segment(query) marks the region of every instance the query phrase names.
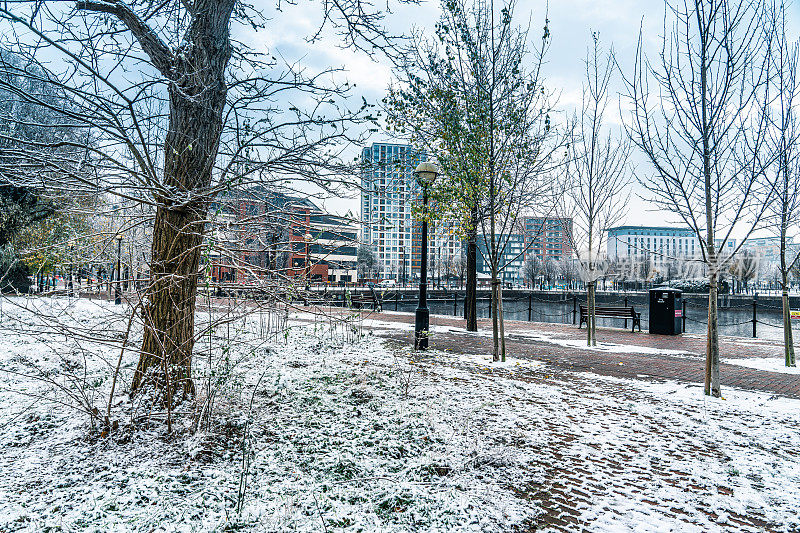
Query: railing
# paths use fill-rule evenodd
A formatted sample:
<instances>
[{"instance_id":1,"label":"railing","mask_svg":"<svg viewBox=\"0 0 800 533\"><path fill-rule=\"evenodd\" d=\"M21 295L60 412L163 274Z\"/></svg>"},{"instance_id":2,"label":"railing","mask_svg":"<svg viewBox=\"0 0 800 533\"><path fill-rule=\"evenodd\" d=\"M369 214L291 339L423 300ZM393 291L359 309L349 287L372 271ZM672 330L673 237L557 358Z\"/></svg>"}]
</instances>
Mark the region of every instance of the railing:
<instances>
[{"instance_id":1,"label":"railing","mask_svg":"<svg viewBox=\"0 0 800 533\"><path fill-rule=\"evenodd\" d=\"M375 302L374 308L399 310L401 305L417 302L417 296L415 292L399 287L386 288L365 286L357 287L347 287L328 285L323 292L319 286L307 290L279 285L276 280L275 284L263 286L229 283L200 284L199 292L223 297L228 296L255 299L278 297L301 301L307 305L352 306L353 295L360 305L365 305L364 296ZM574 291L551 291L535 292L527 289L527 294L520 295L522 289L513 289L514 296L503 298L504 304L524 302L528 305L512 309L506 308L503 312L519 320L531 321L536 317L556 319L561 323L577 324L578 302L584 295ZM762 299L757 292L749 298L744 295L719 295L719 310L750 310L750 317L739 320L717 323L720 330L752 324L752 338L757 338L759 326L778 329L783 327L782 319L779 323L766 320L761 311L779 312L783 309L779 301L774 305ZM97 280L87 285L61 278L54 287L52 281L46 286L47 290L39 292L37 284L32 284L31 293L46 295L65 295L74 296L81 289L94 289L103 292L102 288L110 285L112 290L117 281ZM449 295L446 289L442 295L434 293L427 299L431 303L452 303L452 316L459 316L459 310L463 310L464 296L455 290ZM707 326L707 319L689 316L691 309L690 297L682 299L681 331L687 332L687 322ZM603 298L602 305L622 305L627 308L631 299L638 300L640 306L646 293L630 294L615 294L619 297L613 299ZM135 290L143 288L149 279L123 279L122 284ZM549 312L539 309L537 304L571 306L561 311ZM491 302L491 298L487 296L477 296L477 303ZM487 310L491 319L491 304ZM797 300L797 294L791 298ZM732 301L740 305L731 305ZM701 306L698 310L708 308Z\"/></svg>"}]
</instances>

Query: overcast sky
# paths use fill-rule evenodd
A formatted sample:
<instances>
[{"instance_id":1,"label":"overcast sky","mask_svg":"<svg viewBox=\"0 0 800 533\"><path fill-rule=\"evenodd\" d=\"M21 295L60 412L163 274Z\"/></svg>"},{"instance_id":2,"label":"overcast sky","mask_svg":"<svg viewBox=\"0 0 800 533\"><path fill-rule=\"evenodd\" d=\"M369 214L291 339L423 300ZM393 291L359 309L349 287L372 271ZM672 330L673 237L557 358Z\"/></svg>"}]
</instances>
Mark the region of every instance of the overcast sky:
<instances>
[{"instance_id":1,"label":"overcast sky","mask_svg":"<svg viewBox=\"0 0 800 533\"><path fill-rule=\"evenodd\" d=\"M643 29L646 52L653 58L658 51L663 30L664 4L658 0L555 0L548 3L538 0L519 0L516 11L519 23L531 22L531 38L539 40L547 9L552 40L545 71L548 86L559 93L559 105L569 112L580 99L584 73L584 62L592 31L598 31L604 47L613 46L623 71L629 71L633 62L640 25ZM282 5L282 13L266 12L273 19L267 26L269 31L259 31L245 36L250 45L279 52L285 59L298 60L312 69L321 69L330 66L342 66L347 70L349 79L357 84L359 93L374 103L382 98L391 79L391 72L388 63L355 51L341 49L335 36L330 35L311 45L305 39L319 27L320 10L316 2L301 2L293 6ZM416 6L399 6L388 0L394 11L387 19L387 25L397 33L407 33L416 27L431 33L440 13L439 0L428 1ZM675 221L668 213L654 213L650 204L637 198L642 188L634 186L634 193L625 222L631 224L654 224ZM329 209L341 213L350 210L358 216L358 197L329 200L324 202ZM790 23L795 37L800 15L799 2L790 8ZM641 157L636 157L637 173L652 172ZM615 94L609 121L619 122ZM613 86L615 93L623 89L618 75ZM371 141L381 141L387 138L376 133ZM358 153L354 147L353 157Z\"/></svg>"}]
</instances>

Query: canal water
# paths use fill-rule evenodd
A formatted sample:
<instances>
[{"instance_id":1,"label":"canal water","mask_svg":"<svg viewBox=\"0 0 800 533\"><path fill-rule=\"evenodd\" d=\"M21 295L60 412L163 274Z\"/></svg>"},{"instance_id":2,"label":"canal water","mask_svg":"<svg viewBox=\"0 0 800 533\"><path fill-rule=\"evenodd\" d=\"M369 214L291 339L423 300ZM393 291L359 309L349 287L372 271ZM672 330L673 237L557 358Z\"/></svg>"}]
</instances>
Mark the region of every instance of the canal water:
<instances>
[{"instance_id":1,"label":"canal water","mask_svg":"<svg viewBox=\"0 0 800 533\"><path fill-rule=\"evenodd\" d=\"M721 335L753 337L753 296L724 296L720 298L719 321ZM572 294L547 293L535 293L530 296L532 321L573 324L573 298ZM756 309L756 338L775 340L783 340L780 300L774 297L758 299ZM628 294L597 294L597 306L633 306L636 312L641 313L641 324L643 332L649 330L649 296L642 293ZM686 305L685 332L690 333L705 333L707 326L707 296L690 296L684 298ZM463 316L463 292L458 296L456 306L452 293L448 295L432 295L429 300L430 314ZM515 295L504 299L503 304L505 319L528 321L529 295L517 290ZM417 299L408 293L396 305L393 297L386 295L383 309L413 312L417 306ZM478 317L483 318L489 317L490 298L483 297L478 300ZM624 327L624 320L598 318L598 326ZM585 303L585 296L578 293L575 307ZM792 298L793 309L800 307L800 298ZM795 339L800 331L800 327L794 325ZM579 310L575 314L575 325L579 320Z\"/></svg>"}]
</instances>

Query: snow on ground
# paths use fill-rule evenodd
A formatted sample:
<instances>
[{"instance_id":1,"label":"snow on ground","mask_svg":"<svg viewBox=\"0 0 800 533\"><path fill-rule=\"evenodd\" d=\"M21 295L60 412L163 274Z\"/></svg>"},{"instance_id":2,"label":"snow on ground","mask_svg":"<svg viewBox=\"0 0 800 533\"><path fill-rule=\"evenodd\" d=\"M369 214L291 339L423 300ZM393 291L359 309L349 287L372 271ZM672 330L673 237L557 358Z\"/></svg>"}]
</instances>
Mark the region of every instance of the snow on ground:
<instances>
[{"instance_id":1,"label":"snow on ground","mask_svg":"<svg viewBox=\"0 0 800 533\"><path fill-rule=\"evenodd\" d=\"M587 346L585 338L566 337L562 334L509 328L506 333L509 338L518 337L568 348L591 351L598 351L610 353L627 353L649 355L662 355L678 357L696 355L691 352L635 345L600 342L595 346ZM403 330L410 331L414 329L414 324L407 323L383 321L375 319L365 319L363 325L374 329L395 330ZM491 331L468 332L465 328L446 325L435 325L430 328L431 333L450 333L477 336L491 337Z\"/></svg>"},{"instance_id":2,"label":"snow on ground","mask_svg":"<svg viewBox=\"0 0 800 533\"><path fill-rule=\"evenodd\" d=\"M592 351L598 351L610 353L626 353L656 355L679 356L691 355L691 352L634 345L610 343L606 342L598 342L596 346L587 346L586 338L567 338L541 332L519 331L510 332L511 335L542 342L569 348Z\"/></svg>"},{"instance_id":3,"label":"snow on ground","mask_svg":"<svg viewBox=\"0 0 800 533\"><path fill-rule=\"evenodd\" d=\"M536 341L574 349L612 353L627 353L649 355L662 355L678 357L697 355L683 350L675 350L634 345L601 342L594 346L587 346L585 338L566 337L562 334L531 330L507 328L508 337L520 337ZM410 331L414 328L414 323L394 322L368 318L363 320L363 326L375 329ZM491 331L468 332L465 328L461 327L445 325L433 325L430 329L431 333L449 333L479 336L491 337ZM298 313L292 317L306 320L310 318L312 314ZM400 314L398 313L384 313L388 314Z\"/></svg>"},{"instance_id":4,"label":"snow on ground","mask_svg":"<svg viewBox=\"0 0 800 533\"><path fill-rule=\"evenodd\" d=\"M574 349L612 353L626 353L648 355L663 355L677 357L696 356L693 352L635 345L600 342L595 346L587 346L585 338L566 337L562 334L509 328L506 333L510 338L519 337L536 341ZM381 330L390 330L411 331L415 328L413 323L387 321L378 319L366 318L361 325L365 327ZM491 337L491 331L468 332L465 328L447 325L434 325L430 327L431 333L450 333L474 336ZM314 315L310 313L293 313L292 317L297 320L305 321L314 319ZM393 312L384 314L402 314Z\"/></svg>"},{"instance_id":5,"label":"snow on ground","mask_svg":"<svg viewBox=\"0 0 800 533\"><path fill-rule=\"evenodd\" d=\"M723 359L723 363L735 365L760 370L790 374L800 374L800 367L786 367L784 358L769 358L747 357L745 358Z\"/></svg>"},{"instance_id":6,"label":"snow on ground","mask_svg":"<svg viewBox=\"0 0 800 533\"><path fill-rule=\"evenodd\" d=\"M88 429L87 417L61 404L43 401L40 397L70 403L66 395L40 379L30 379L33 365L61 384L63 372L78 377L102 410L108 389L108 376L120 349L112 342L127 325L111 305L72 300L5 302L0 313L0 531L211 531L236 528L251 531L522 531L534 526L543 531L720 531L799 530L796 505L800 490L800 401L730 390L726 400L703 398L699 387L618 379L558 370L536 361L511 360L498 367L482 355L466 356L434 351L415 355L406 347L371 336L357 319L335 326L316 317L313 323L294 324L283 336L263 338L263 318L255 315L214 332L214 345L220 347L214 379L220 381L216 423L208 432L191 433L192 412L178 416L176 434L167 438L162 419L117 395L113 415L124 425L109 437ZM195 373L203 391L207 345L198 342ZM80 329L82 340L49 329L57 318ZM129 379L135 360L132 350L125 358L123 383ZM38 317L28 309L35 306L47 315Z\"/></svg>"}]
</instances>

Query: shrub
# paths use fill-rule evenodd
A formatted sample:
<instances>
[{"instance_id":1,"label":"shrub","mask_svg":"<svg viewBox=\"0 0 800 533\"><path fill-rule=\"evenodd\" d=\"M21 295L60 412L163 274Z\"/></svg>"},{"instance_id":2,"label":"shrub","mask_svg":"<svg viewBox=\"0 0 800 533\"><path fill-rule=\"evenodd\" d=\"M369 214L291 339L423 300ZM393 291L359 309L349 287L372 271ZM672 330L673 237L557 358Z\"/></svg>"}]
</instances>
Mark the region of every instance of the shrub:
<instances>
[{"instance_id":1,"label":"shrub","mask_svg":"<svg viewBox=\"0 0 800 533\"><path fill-rule=\"evenodd\" d=\"M14 252L9 247L0 249L0 292L7 293L19 292L22 293L27 293L31 285L28 268L25 264L18 260Z\"/></svg>"}]
</instances>

